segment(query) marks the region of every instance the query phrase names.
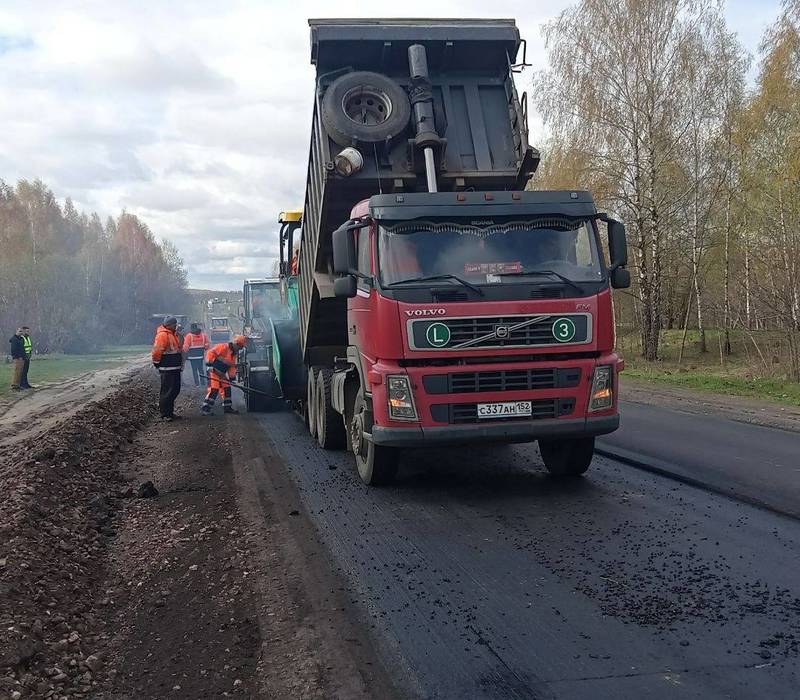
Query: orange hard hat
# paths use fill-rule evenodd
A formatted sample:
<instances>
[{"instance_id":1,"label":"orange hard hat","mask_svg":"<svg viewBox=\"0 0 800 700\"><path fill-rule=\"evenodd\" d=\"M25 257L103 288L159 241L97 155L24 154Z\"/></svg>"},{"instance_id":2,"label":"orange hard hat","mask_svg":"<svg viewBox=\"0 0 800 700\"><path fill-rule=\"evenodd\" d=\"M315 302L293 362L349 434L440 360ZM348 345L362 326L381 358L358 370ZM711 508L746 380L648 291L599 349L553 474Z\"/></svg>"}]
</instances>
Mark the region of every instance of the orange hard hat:
<instances>
[{"instance_id":1,"label":"orange hard hat","mask_svg":"<svg viewBox=\"0 0 800 700\"><path fill-rule=\"evenodd\" d=\"M241 348L245 347L247 340L245 336L241 335L237 335L233 340L233 343L240 348Z\"/></svg>"}]
</instances>

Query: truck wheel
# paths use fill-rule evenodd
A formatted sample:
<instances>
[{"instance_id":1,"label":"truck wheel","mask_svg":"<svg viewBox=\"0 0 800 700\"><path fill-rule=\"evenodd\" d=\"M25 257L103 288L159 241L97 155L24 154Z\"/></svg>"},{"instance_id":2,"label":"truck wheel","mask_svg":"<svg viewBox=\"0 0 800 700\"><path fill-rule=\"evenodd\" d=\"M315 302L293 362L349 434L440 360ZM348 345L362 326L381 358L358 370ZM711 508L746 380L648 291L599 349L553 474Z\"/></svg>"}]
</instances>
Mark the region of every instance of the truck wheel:
<instances>
[{"instance_id":1,"label":"truck wheel","mask_svg":"<svg viewBox=\"0 0 800 700\"><path fill-rule=\"evenodd\" d=\"M308 372L307 379L306 419L310 434L315 438L317 437L317 420L316 413L317 399L316 378L319 367L310 367Z\"/></svg>"},{"instance_id":2,"label":"truck wheel","mask_svg":"<svg viewBox=\"0 0 800 700\"><path fill-rule=\"evenodd\" d=\"M561 477L579 476L587 471L592 461L595 441L594 437L572 439L554 440L538 440L539 447L542 458L546 467L552 476Z\"/></svg>"},{"instance_id":3,"label":"truck wheel","mask_svg":"<svg viewBox=\"0 0 800 700\"><path fill-rule=\"evenodd\" d=\"M366 484L372 486L386 485L392 482L396 476L398 465L398 452L394 449L376 445L364 434L371 433L372 427L371 415L361 389L359 389L353 404L348 410L348 441L353 452L360 478Z\"/></svg>"},{"instance_id":4,"label":"truck wheel","mask_svg":"<svg viewBox=\"0 0 800 700\"><path fill-rule=\"evenodd\" d=\"M396 137L407 128L411 115L410 102L405 90L393 79L379 73L358 71L341 76L328 87L322 100L321 119L325 129L331 139L341 146L349 146L360 143L366 144L381 143Z\"/></svg>"},{"instance_id":5,"label":"truck wheel","mask_svg":"<svg viewBox=\"0 0 800 700\"><path fill-rule=\"evenodd\" d=\"M316 385L316 422L317 426L316 433L319 445L324 449L344 449L346 438L342 417L333 408L331 400L331 391L333 371L327 368L322 368L318 370Z\"/></svg>"}]
</instances>

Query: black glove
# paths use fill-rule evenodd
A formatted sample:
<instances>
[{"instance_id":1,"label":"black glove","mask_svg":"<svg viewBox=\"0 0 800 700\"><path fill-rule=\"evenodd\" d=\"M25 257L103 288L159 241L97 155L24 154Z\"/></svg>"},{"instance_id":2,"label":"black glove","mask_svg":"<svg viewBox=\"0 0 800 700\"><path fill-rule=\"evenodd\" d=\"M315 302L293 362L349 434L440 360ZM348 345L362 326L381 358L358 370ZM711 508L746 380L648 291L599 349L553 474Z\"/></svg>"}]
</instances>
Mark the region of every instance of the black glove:
<instances>
[{"instance_id":1,"label":"black glove","mask_svg":"<svg viewBox=\"0 0 800 700\"><path fill-rule=\"evenodd\" d=\"M154 368L159 369L160 367L160 363L154 362L153 363Z\"/></svg>"},{"instance_id":2,"label":"black glove","mask_svg":"<svg viewBox=\"0 0 800 700\"><path fill-rule=\"evenodd\" d=\"M228 369L231 368L229 364L219 359L210 364L217 372L223 375L227 374Z\"/></svg>"}]
</instances>

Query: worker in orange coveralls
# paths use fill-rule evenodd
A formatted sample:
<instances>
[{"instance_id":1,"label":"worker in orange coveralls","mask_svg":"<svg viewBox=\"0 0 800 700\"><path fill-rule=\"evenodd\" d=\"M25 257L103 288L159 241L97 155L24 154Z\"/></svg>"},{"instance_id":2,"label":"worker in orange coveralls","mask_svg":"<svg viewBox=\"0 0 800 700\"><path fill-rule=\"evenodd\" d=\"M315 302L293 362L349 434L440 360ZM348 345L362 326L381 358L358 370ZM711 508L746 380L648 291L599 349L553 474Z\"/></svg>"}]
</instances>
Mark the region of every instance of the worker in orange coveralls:
<instances>
[{"instance_id":1,"label":"worker in orange coveralls","mask_svg":"<svg viewBox=\"0 0 800 700\"><path fill-rule=\"evenodd\" d=\"M208 370L209 386L201 411L202 415L211 415L218 393L223 392L223 411L227 414L238 414L237 410L232 408L231 397L231 386L229 382L236 376L237 353L246 346L246 337L239 335L230 342L217 344L208 351L206 358L206 366Z\"/></svg>"}]
</instances>

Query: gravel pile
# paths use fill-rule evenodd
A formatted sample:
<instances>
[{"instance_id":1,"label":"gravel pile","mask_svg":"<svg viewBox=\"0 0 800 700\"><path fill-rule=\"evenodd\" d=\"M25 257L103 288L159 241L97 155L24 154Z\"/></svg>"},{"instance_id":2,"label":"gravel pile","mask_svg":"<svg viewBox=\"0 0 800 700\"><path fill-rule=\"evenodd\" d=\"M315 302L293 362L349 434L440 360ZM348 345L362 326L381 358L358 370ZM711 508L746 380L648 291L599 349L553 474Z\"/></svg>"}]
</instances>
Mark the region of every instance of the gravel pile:
<instances>
[{"instance_id":1,"label":"gravel pile","mask_svg":"<svg viewBox=\"0 0 800 700\"><path fill-rule=\"evenodd\" d=\"M0 452L0 662L0 698L69 698L93 697L93 690L112 673L99 650L107 645L109 634L103 621L103 605L104 556L108 542L116 535L114 517L122 498L135 496L118 472L117 458L135 434L153 415L153 386L136 378L121 385L120 391L87 407L44 434Z\"/></svg>"}]
</instances>

